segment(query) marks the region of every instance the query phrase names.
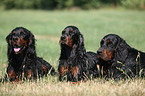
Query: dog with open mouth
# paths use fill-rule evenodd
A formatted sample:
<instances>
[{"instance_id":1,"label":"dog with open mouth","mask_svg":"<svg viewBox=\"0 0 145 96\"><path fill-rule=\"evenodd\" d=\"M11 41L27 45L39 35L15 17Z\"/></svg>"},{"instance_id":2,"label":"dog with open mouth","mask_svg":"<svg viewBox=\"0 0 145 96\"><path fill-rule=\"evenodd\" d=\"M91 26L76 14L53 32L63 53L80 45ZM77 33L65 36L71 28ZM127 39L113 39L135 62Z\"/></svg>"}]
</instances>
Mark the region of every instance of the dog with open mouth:
<instances>
[{"instance_id":1,"label":"dog with open mouth","mask_svg":"<svg viewBox=\"0 0 145 96\"><path fill-rule=\"evenodd\" d=\"M10 34L6 37L6 40L8 44L8 50L7 52L8 60L7 75L5 76L5 80L16 81L20 81L24 79L36 79L45 76L47 76L49 72L51 75L55 75L55 71L54 67L44 60L36 55L35 44L35 38L33 34L27 29L23 27L16 27L16 28L12 30Z\"/></svg>"}]
</instances>

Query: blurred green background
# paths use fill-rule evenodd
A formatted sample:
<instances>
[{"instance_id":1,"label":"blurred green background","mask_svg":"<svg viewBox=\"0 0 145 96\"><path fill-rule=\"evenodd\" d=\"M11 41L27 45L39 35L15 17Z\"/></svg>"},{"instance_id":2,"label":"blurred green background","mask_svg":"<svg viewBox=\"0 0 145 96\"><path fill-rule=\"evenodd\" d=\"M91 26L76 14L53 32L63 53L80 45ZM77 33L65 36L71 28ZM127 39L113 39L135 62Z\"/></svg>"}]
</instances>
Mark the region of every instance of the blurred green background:
<instances>
[{"instance_id":1,"label":"blurred green background","mask_svg":"<svg viewBox=\"0 0 145 96\"><path fill-rule=\"evenodd\" d=\"M106 6L111 7L109 6L113 7L117 7L120 6L126 8L135 9L139 9L144 10L145 8L145 0L1 0L0 3L1 6L6 9L47 9L51 10L54 9L59 9L72 8L77 7L83 9L97 9L102 8Z\"/></svg>"}]
</instances>

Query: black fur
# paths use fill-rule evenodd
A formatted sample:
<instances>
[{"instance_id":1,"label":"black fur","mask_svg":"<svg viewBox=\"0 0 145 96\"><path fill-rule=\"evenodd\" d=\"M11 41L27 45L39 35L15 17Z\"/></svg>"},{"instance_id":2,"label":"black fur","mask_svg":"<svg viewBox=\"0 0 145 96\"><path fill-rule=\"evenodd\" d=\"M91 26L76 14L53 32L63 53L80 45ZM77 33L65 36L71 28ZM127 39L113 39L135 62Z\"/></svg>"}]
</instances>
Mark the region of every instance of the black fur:
<instances>
[{"instance_id":1,"label":"black fur","mask_svg":"<svg viewBox=\"0 0 145 96\"><path fill-rule=\"evenodd\" d=\"M41 58L37 57L35 47L35 38L33 34L30 31L23 27L16 27L16 28L12 30L10 34L6 37L6 40L8 44L8 52L7 50L8 61L7 74L5 78L6 80L9 79L11 81L19 81L25 78L28 79L35 79L39 77L43 77L43 76L48 74L49 71L51 75L54 75L55 73L55 69L47 62Z\"/></svg>"},{"instance_id":2,"label":"black fur","mask_svg":"<svg viewBox=\"0 0 145 96\"><path fill-rule=\"evenodd\" d=\"M68 82L69 81L75 82L90 78L91 73L94 77L95 77L99 75L99 73L97 67L97 62L98 64L97 58L97 54L92 52L86 52L86 50L84 46L84 40L83 36L80 32L78 28L74 26L68 26L62 31L62 35L60 39L61 54L60 54L58 70L60 75L59 78L60 81L64 80L65 76L66 77Z\"/></svg>"},{"instance_id":3,"label":"black fur","mask_svg":"<svg viewBox=\"0 0 145 96\"><path fill-rule=\"evenodd\" d=\"M117 35L113 34L109 34L105 36L104 37L100 43L100 47L97 52L98 54L98 58L104 63L100 65L103 66L105 70L107 77L112 77L116 80L118 80L122 78L131 78L140 76L143 77L145 73L145 53L144 53L129 46L122 38Z\"/></svg>"}]
</instances>

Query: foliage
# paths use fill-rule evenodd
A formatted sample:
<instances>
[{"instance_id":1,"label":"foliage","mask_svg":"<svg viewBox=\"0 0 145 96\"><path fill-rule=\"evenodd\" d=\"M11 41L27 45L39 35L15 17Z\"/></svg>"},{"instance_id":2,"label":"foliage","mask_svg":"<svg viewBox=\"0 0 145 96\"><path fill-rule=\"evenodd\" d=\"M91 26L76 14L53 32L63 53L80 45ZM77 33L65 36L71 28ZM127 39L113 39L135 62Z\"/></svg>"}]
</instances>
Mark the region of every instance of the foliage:
<instances>
[{"instance_id":1,"label":"foliage","mask_svg":"<svg viewBox=\"0 0 145 96\"><path fill-rule=\"evenodd\" d=\"M144 9L145 11L145 0L123 0L122 3L123 6L127 8L134 9Z\"/></svg>"},{"instance_id":2,"label":"foliage","mask_svg":"<svg viewBox=\"0 0 145 96\"><path fill-rule=\"evenodd\" d=\"M53 9L55 7L55 3L57 3L53 0L3 0L3 4L4 4L6 9L10 9L14 8L19 9Z\"/></svg>"},{"instance_id":3,"label":"foliage","mask_svg":"<svg viewBox=\"0 0 145 96\"><path fill-rule=\"evenodd\" d=\"M110 6L114 8L114 7L118 6L122 6L126 8L141 9L145 9L145 0L2 0L0 1L0 5L6 6L5 7L5 9L14 9L12 8L19 9L58 9L71 8L76 7L84 9L96 8L100 8L106 6Z\"/></svg>"}]
</instances>

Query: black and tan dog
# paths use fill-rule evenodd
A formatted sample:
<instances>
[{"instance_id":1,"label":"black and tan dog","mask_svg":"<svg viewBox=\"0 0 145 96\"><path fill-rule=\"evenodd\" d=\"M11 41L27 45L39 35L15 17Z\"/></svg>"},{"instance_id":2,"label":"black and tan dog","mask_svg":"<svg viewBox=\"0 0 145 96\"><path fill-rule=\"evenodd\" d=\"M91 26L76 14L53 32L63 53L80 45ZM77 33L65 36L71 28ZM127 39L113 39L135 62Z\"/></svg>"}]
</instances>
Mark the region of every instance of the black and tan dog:
<instances>
[{"instance_id":1,"label":"black and tan dog","mask_svg":"<svg viewBox=\"0 0 145 96\"><path fill-rule=\"evenodd\" d=\"M6 37L6 40L8 44L8 52L7 50L8 61L7 74L5 78L5 80L9 79L11 81L19 81L23 79L23 77L27 79L35 79L39 77L43 77L43 76L48 74L49 71L51 75L53 75L55 74L55 70L51 65L41 58L37 57L35 47L35 38L33 34L30 31L25 28L21 27L16 27L16 28L12 30L10 34ZM23 75L25 76L22 76Z\"/></svg>"},{"instance_id":2,"label":"black and tan dog","mask_svg":"<svg viewBox=\"0 0 145 96\"><path fill-rule=\"evenodd\" d=\"M86 50L84 46L84 41L83 36L80 32L78 28L74 26L67 26L62 32L62 36L60 38L60 42L61 52L59 60L59 64L58 68L59 74L59 79L60 81L64 80L65 76L67 79L67 81L77 82L82 80L87 79L89 78L91 74L95 77L99 75L99 73L97 67L98 60L97 59L97 54L92 52L86 52Z\"/></svg>"},{"instance_id":3,"label":"black and tan dog","mask_svg":"<svg viewBox=\"0 0 145 96\"><path fill-rule=\"evenodd\" d=\"M111 77L112 77L116 80L119 80L121 78L126 78L124 77L130 78L138 76L142 76L142 78L145 74L145 53L144 53L133 48L128 45L122 38L117 35L113 34L109 34L105 36L104 36L100 43L100 47L97 51L98 57L99 58L101 62L102 60L101 66L103 66L105 75Z\"/></svg>"}]
</instances>

